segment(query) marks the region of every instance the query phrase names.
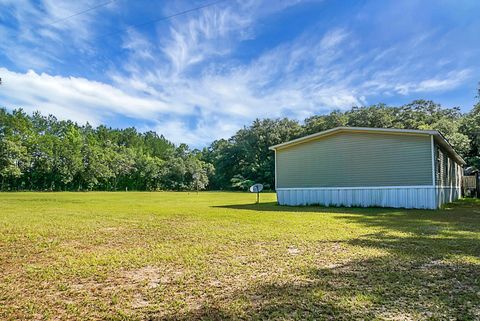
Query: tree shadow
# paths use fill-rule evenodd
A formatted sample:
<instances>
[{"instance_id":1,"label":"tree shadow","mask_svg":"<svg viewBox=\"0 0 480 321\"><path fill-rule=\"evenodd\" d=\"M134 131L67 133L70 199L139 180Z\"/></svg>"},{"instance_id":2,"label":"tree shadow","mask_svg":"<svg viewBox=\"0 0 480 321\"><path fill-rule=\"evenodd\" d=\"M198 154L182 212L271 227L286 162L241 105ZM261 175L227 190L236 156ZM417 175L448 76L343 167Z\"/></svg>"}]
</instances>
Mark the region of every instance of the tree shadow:
<instances>
[{"instance_id":1,"label":"tree shadow","mask_svg":"<svg viewBox=\"0 0 480 321\"><path fill-rule=\"evenodd\" d=\"M397 320L414 319L423 320L427 319L438 320L448 319L463 320L478 320L480 313L478 303L478 291L480 291L478 265L465 263L459 264L451 264L434 261L400 261L394 258L374 258L365 260L357 260L333 267L317 267L307 271L305 281L284 281L268 282L239 291L226 298L210 301L194 309L156 317L154 313L150 316L150 320L166 321L175 320L353 320L392 319ZM245 304L239 307L239 300Z\"/></svg>"},{"instance_id":2,"label":"tree shadow","mask_svg":"<svg viewBox=\"0 0 480 321\"><path fill-rule=\"evenodd\" d=\"M269 202L257 204L242 204L213 206L219 208L265 212L300 213L317 213L323 215L334 215L339 218L350 222L372 227L378 227L387 230L418 234L421 235L433 235L438 234L446 230L453 230L469 232L480 232L480 199L463 199L446 205L443 209L437 210L428 210L371 207L366 208L358 207L334 207L312 206L285 206L279 205L275 202Z\"/></svg>"},{"instance_id":3,"label":"tree shadow","mask_svg":"<svg viewBox=\"0 0 480 321\"><path fill-rule=\"evenodd\" d=\"M447 236L455 232L480 232L480 201L475 199L464 199L446 205L443 209L434 211L428 210L399 210L388 213L382 213L375 210L369 213L362 213L362 215L344 215L338 217L351 223L360 224L364 226L380 228L386 231L395 231L412 234L419 236ZM352 214L350 211L344 214Z\"/></svg>"},{"instance_id":4,"label":"tree shadow","mask_svg":"<svg viewBox=\"0 0 480 321\"><path fill-rule=\"evenodd\" d=\"M351 256L351 258L327 263L313 260L305 267L286 277L278 276L269 279L255 278L256 282L248 282L237 291L219 291L229 295L212 296L197 307L160 316L153 311L149 316L150 320L166 321L175 320L353 320L391 319L396 320L480 320L480 245L478 233L480 223L479 202L466 200L454 203L439 211L409 211L394 209L358 209L333 208L340 219L367 227L377 227L381 231L346 240L330 241L361 249L363 253L369 253L367 257ZM332 208L312 208L296 207L293 212L316 212L320 209L332 214ZM248 205L234 205L243 209L262 210L272 204Z\"/></svg>"},{"instance_id":5,"label":"tree shadow","mask_svg":"<svg viewBox=\"0 0 480 321\"><path fill-rule=\"evenodd\" d=\"M358 319L362 314L347 310L332 302L317 300L315 295L317 284L305 285L286 284L267 284L260 287L235 294L237 297L230 298L221 302L214 302L205 304L198 308L193 310L156 317L154 313L148 319L154 321L178 321L201 320L217 321L224 320L347 320L354 316ZM248 302L247 304L248 308L243 310L232 309L232 307L239 297Z\"/></svg>"},{"instance_id":6,"label":"tree shadow","mask_svg":"<svg viewBox=\"0 0 480 321\"><path fill-rule=\"evenodd\" d=\"M245 204L223 205L211 206L214 208L219 208L239 210L244 210L264 212L289 212L298 213L302 212L315 213L323 213L327 214L336 213L363 214L367 214L373 210L375 210L384 213L389 213L393 212L398 211L398 209L392 208L370 207L366 208L356 207L348 208L350 207L329 207L316 205L300 206L290 206L280 205L276 202L263 202L258 204Z\"/></svg>"}]
</instances>

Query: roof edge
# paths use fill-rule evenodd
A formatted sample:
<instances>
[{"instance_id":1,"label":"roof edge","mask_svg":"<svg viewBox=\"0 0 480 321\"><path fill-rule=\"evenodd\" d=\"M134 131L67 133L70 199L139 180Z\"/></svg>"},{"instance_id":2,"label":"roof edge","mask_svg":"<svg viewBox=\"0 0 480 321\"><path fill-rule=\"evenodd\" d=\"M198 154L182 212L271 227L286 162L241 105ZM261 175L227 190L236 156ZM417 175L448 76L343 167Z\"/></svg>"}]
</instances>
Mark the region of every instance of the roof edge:
<instances>
[{"instance_id":1,"label":"roof edge","mask_svg":"<svg viewBox=\"0 0 480 321\"><path fill-rule=\"evenodd\" d=\"M302 137L275 145L269 147L269 149L273 150L295 144L300 143L307 141L339 131L354 131L377 132L402 133L418 134L422 134L431 135L438 134L438 132L434 130L419 130L407 129L385 128L381 128L359 127L337 127Z\"/></svg>"},{"instance_id":2,"label":"roof edge","mask_svg":"<svg viewBox=\"0 0 480 321\"><path fill-rule=\"evenodd\" d=\"M418 135L431 135L435 137L438 142L452 154L457 161L464 165L466 163L463 159L455 150L442 134L436 130L422 130L408 129L386 128L355 127L336 127L331 129L312 134L282 143L275 145L269 147L270 150L275 150L307 142L323 136L327 136L334 133L338 132L347 131L360 131L364 132L385 133L409 134Z\"/></svg>"}]
</instances>

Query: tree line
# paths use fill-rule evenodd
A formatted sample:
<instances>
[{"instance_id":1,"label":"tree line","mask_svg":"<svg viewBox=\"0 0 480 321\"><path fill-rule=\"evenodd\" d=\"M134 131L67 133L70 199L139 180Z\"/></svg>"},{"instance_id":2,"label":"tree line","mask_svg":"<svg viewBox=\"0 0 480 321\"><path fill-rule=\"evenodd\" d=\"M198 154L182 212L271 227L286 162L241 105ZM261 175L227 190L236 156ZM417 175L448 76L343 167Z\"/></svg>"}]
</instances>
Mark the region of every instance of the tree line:
<instances>
[{"instance_id":1,"label":"tree line","mask_svg":"<svg viewBox=\"0 0 480 321\"><path fill-rule=\"evenodd\" d=\"M176 145L152 131L141 133L134 128L117 129L101 126L79 125L72 121L59 120L52 115L46 116L37 112L30 115L19 109L9 112L4 108L0 110L0 190L203 190L245 189L255 182L262 183L268 188L274 188L274 153L267 148L273 145L306 135L340 126L418 129L435 129L441 131L447 139L470 166L480 167L480 100L469 113L462 113L459 108L445 108L433 101L416 100L411 103L395 107L382 104L352 108L346 111L337 110L325 115L312 116L301 122L289 119L258 119L248 126L241 129L230 138L217 140L201 150L191 149L185 144Z\"/></svg>"},{"instance_id":2,"label":"tree line","mask_svg":"<svg viewBox=\"0 0 480 321\"><path fill-rule=\"evenodd\" d=\"M3 190L198 190L206 188L210 176L214 166L201 160L197 151L192 151L184 144L176 146L163 137L153 132L139 133L135 128L115 129L99 126L94 128L88 124L81 126L71 121L58 120L55 116L44 116L37 112L30 116L21 110L15 110L10 113L5 109L0 109L0 187Z\"/></svg>"}]
</instances>

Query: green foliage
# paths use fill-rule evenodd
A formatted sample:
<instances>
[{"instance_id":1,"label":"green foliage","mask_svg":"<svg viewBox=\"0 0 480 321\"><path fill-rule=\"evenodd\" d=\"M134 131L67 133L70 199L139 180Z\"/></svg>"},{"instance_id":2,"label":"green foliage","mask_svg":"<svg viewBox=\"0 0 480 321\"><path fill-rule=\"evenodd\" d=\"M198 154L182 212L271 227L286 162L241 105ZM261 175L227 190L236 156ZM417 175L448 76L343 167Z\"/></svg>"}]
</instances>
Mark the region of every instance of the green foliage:
<instances>
[{"instance_id":1,"label":"green foliage","mask_svg":"<svg viewBox=\"0 0 480 321\"><path fill-rule=\"evenodd\" d=\"M0 174L2 181L2 189L5 180L10 178L15 179L21 177L24 166L27 162L28 156L25 149L22 145L17 142L7 139L2 139L0 142Z\"/></svg>"},{"instance_id":2,"label":"green foliage","mask_svg":"<svg viewBox=\"0 0 480 321\"><path fill-rule=\"evenodd\" d=\"M478 102L470 113L466 114L463 119L461 124L460 131L469 138L470 142L470 147L468 151L465 155L468 163L480 169L480 102Z\"/></svg>"},{"instance_id":3,"label":"green foliage","mask_svg":"<svg viewBox=\"0 0 480 321\"><path fill-rule=\"evenodd\" d=\"M232 137L228 140L223 140L215 141L208 149L204 149L202 156L204 160L213 164L216 170L216 175L212 177L213 187L221 189L227 189L232 187L232 178L237 178L242 177L248 180L263 183L267 189L274 186L274 153L268 149L270 146L302 136L303 132L302 126L296 121L283 118L285 119L271 119L255 120L251 126L241 129ZM240 188L235 185L234 188Z\"/></svg>"},{"instance_id":4,"label":"green foliage","mask_svg":"<svg viewBox=\"0 0 480 321\"><path fill-rule=\"evenodd\" d=\"M163 137L153 132L140 133L134 128L114 129L103 126L92 128L89 124L80 126L70 121L61 121L52 116L44 116L37 112L30 116L19 109L10 113L0 108L0 176L1 190L126 190L158 190L162 189L183 190L201 190L206 188L213 171L212 165L200 160L198 155L183 144L177 147Z\"/></svg>"},{"instance_id":5,"label":"green foliage","mask_svg":"<svg viewBox=\"0 0 480 321\"><path fill-rule=\"evenodd\" d=\"M246 179L241 175L235 175L231 180L232 187L236 189L244 190L245 191L249 189L255 182L251 180L247 179Z\"/></svg>"},{"instance_id":6,"label":"green foliage","mask_svg":"<svg viewBox=\"0 0 480 321\"><path fill-rule=\"evenodd\" d=\"M346 111L335 110L329 114L309 117L302 124L295 120L284 119L256 119L250 126L242 128L230 138L217 140L201 151L191 150L184 144L176 146L154 132L139 133L135 128L114 129L103 126L94 128L89 125L80 126L70 121L61 121L52 116L43 116L37 112L30 116L19 110L15 110L10 113L0 108L0 168L1 190L28 189L35 190L200 190L208 188L213 190L236 189L244 190L255 182L264 184L266 189L273 189L275 176L274 153L269 147L292 139L341 126L389 128L424 129L438 129L470 165L480 168L480 100L470 112L462 115L459 108L444 108L435 102L427 100L416 100L408 104L394 107L383 104L352 108Z\"/></svg>"},{"instance_id":7,"label":"green foliage","mask_svg":"<svg viewBox=\"0 0 480 321\"><path fill-rule=\"evenodd\" d=\"M231 187L242 189L244 181L263 183L266 188L272 188L274 184L274 152L267 147L299 137L341 126L386 128L425 129L434 129L439 130L459 153L472 165L480 166L480 102L469 114L462 114L458 108L444 108L432 101L422 100L416 100L411 103L397 107L392 107L382 104L363 107L354 107L344 112L336 110L326 115L317 115L307 118L302 127L298 122L286 119L276 119L255 120L251 126L241 129L231 139L216 141L203 151L203 159L214 164L216 171L215 177L211 177L212 187L223 189Z\"/></svg>"}]
</instances>

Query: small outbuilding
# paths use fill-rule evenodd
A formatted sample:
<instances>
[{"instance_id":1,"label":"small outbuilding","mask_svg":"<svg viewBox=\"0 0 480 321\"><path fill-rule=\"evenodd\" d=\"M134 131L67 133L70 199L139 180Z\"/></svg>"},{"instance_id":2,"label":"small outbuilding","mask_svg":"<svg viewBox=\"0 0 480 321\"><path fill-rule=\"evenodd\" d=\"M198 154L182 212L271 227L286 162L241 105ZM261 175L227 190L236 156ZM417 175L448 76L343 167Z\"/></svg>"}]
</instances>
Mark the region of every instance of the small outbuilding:
<instances>
[{"instance_id":1,"label":"small outbuilding","mask_svg":"<svg viewBox=\"0 0 480 321\"><path fill-rule=\"evenodd\" d=\"M311 205L338 206L418 208L423 209L436 209L445 203L452 202L461 196L462 168L465 162L448 142L441 133L435 130L416 130L349 127L338 127L270 147L275 153L275 185L278 203L282 205Z\"/></svg>"}]
</instances>

